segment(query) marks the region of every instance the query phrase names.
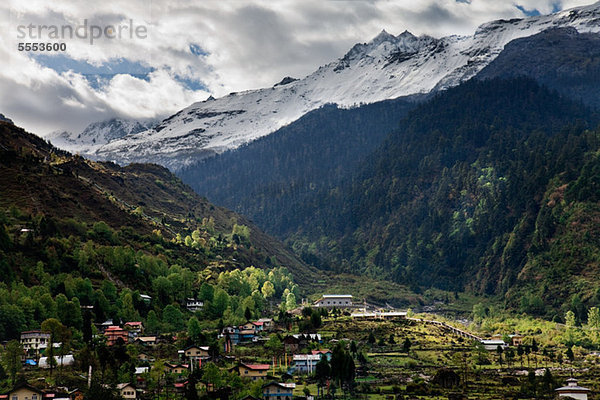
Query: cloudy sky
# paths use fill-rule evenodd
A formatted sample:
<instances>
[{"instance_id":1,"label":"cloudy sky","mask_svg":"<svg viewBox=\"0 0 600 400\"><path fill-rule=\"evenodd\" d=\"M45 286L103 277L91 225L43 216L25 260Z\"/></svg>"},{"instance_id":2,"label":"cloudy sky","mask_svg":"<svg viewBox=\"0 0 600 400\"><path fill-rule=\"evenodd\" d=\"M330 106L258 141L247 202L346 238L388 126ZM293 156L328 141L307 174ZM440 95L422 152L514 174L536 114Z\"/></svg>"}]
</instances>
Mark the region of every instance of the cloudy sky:
<instances>
[{"instance_id":1,"label":"cloudy sky","mask_svg":"<svg viewBox=\"0 0 600 400\"><path fill-rule=\"evenodd\" d=\"M368 41L383 29L396 35L404 31L438 37L454 34L471 35L478 25L489 20L547 13L590 3L594 0L413 0L359 0L349 1L293 0L246 1L242 0L195 1L177 0L107 0L100 2L73 0L7 0L0 5L0 57L3 62L0 72L0 111L28 130L42 135L55 130L81 131L88 123L115 117L138 119L163 118L196 101L204 100L210 95L218 97L232 92L271 86L285 76L304 77L318 67L342 56L355 43ZM27 52L18 50L19 43L49 42L65 43L66 51Z\"/></svg>"}]
</instances>

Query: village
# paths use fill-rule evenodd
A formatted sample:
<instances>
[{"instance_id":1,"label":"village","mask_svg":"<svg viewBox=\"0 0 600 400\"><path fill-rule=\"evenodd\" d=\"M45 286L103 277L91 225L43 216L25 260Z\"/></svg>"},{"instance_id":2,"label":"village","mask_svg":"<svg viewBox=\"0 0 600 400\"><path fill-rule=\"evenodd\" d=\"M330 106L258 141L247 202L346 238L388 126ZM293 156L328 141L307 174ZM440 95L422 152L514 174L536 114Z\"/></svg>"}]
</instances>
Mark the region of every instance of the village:
<instances>
[{"instance_id":1,"label":"village","mask_svg":"<svg viewBox=\"0 0 600 400\"><path fill-rule=\"evenodd\" d=\"M245 392L244 400L260 399L273 400L312 399L318 397L335 398L337 389L346 398L375 398L390 393L384 398L471 398L465 388L472 377L468 377L467 354L478 356L479 369L473 368L482 377L492 372L502 382L515 383L506 376L502 377L496 372L498 366L486 370L486 364L499 364L500 370L509 368L518 356L523 368L523 355L526 351L528 367L530 351L537 352L536 342L518 333L500 334L482 338L454 324L414 315L409 311L377 309L365 304L354 304L352 295L326 295L311 304L304 304L282 315L251 320L240 326L222 326L215 337L206 337L206 343L195 342L184 332L171 335L150 335L141 321L127 321L120 325L109 320L96 324L94 340L107 351L126 352L131 359L132 372L121 374L132 379L111 385L94 382L121 399L167 399L202 398L237 399L235 392ZM39 371L65 375L67 371L76 369L83 355L63 350L62 343L53 341L50 332L35 330L22 332L20 336L22 373L12 389L0 395L0 399L19 400L82 400L96 376L90 364L86 380L87 388L62 386L44 388L23 377L37 376L37 382L45 380ZM436 364L431 359L432 343L443 343L445 337L446 344L437 350L461 349L464 358L453 368L437 368L432 380L440 389L430 390L422 378L408 378L397 370L415 370L419 376ZM553 388L549 398L562 397L587 400L592 390L579 385L576 378L571 376L562 387ZM529 377L544 379L550 372L547 367L524 370ZM193 313L204 307L201 301L189 298L186 304L187 311ZM423 334L399 337L398 329L418 330ZM345 368L350 364L348 375L337 374L333 369ZM549 356L534 355L536 367ZM557 364L552 370L562 371ZM523 375L522 368L516 373Z\"/></svg>"}]
</instances>

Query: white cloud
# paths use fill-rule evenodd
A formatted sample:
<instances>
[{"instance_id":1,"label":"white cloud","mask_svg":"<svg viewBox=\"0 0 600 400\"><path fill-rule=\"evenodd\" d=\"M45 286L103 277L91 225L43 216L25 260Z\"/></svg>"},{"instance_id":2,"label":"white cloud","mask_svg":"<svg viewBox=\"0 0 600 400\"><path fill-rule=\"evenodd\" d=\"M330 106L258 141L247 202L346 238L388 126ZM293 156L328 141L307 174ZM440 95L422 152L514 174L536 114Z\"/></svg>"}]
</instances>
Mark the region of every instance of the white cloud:
<instances>
[{"instance_id":1,"label":"white cloud","mask_svg":"<svg viewBox=\"0 0 600 400\"><path fill-rule=\"evenodd\" d=\"M269 86L287 75L303 77L318 67L343 55L354 43L367 41L383 29L396 35L407 29L416 34L427 34L438 37L453 34L471 34L479 24L498 18L522 17L523 13L515 6L547 13L557 7L564 8L590 3L584 0L531 0L511 1L489 0L402 0L342 1L296 0L263 1L209 0L190 2L186 0L157 1L145 0L117 0L93 3L81 1L10 0L0 5L0 12L7 17L0 24L3 40L0 44L0 56L5 62L0 73L0 111L26 128L41 134L57 129L79 130L87 123L116 116L135 118L163 117L211 94L221 96L230 92ZM155 69L145 79L125 74L116 75L104 86L95 89L78 71L58 73L31 60L25 53L17 51L17 28L18 24L58 25L81 25L87 18L88 24L124 26L131 20L135 26L143 25L149 30L146 38L99 39L92 45L84 39L67 39L67 54L70 58L98 65L119 58ZM180 79L201 81L209 90L191 90ZM206 54L192 54L189 45L200 46Z\"/></svg>"}]
</instances>

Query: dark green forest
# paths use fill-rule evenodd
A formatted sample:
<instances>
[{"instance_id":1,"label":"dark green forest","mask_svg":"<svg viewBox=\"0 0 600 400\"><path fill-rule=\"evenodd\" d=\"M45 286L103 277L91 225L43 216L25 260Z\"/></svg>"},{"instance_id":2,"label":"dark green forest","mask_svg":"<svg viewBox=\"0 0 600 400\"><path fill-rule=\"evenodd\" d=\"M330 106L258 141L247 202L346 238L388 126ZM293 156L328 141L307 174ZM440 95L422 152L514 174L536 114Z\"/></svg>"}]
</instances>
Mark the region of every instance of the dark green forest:
<instances>
[{"instance_id":1,"label":"dark green forest","mask_svg":"<svg viewBox=\"0 0 600 400\"><path fill-rule=\"evenodd\" d=\"M204 160L179 172L179 176L197 192L208 197L212 201L250 217L268 232L283 235L291 234L319 204L313 204L323 196L315 194L341 187L350 177L348 171L356 168L365 158L380 145L390 131L397 127L399 121L415 104L403 99L397 99L350 109L341 109L334 105L328 105L309 113L293 123L240 149Z\"/></svg>"},{"instance_id":2,"label":"dark green forest","mask_svg":"<svg viewBox=\"0 0 600 400\"><path fill-rule=\"evenodd\" d=\"M432 286L450 290L467 290L480 294L518 293L525 284L520 275L526 266L545 253L550 270L554 269L560 256L550 249L565 233L561 226L573 206L590 207L594 197L593 153L598 149L597 115L583 104L573 101L526 78L513 78L508 80L471 81L442 93L420 105L406 116L396 110L397 126L368 157L362 153L355 164L339 169L336 180L327 180L310 191L300 189L299 202L281 201L283 194L290 191L287 186L278 186L274 177L296 164L293 174L301 175L304 165L295 162L302 152L312 151L311 159L331 159L338 143L307 149L309 145L279 148L274 140L266 151L266 139L255 149L252 144L234 153L208 160L192 173L182 175L196 190L203 186L209 199L215 196L201 176L219 168L219 199L237 199L230 206L244 211L261 226L285 239L303 259L324 269L377 276L408 284L416 291ZM255 180L257 173L251 170L244 172L233 165L246 163L258 154L279 153L279 157L258 170L263 177ZM547 202L554 189L567 184L568 193L584 193L577 196L566 195L564 208L548 210ZM332 130L299 120L292 129L331 139ZM537 314L552 313L563 305L550 302L548 308L527 310ZM538 296L551 298L556 292L556 285L538 285L547 289ZM597 250L592 231L588 233L588 252ZM579 290L563 285L561 294L567 298ZM330 176L330 166L323 162L324 168L313 176ZM518 301L508 296L507 303L519 308ZM360 118L365 121L378 120L375 116ZM591 301L591 291L585 291L586 301ZM247 181L241 188L234 184L241 180ZM574 262L585 262L579 255ZM363 131L370 129L354 124Z\"/></svg>"}]
</instances>

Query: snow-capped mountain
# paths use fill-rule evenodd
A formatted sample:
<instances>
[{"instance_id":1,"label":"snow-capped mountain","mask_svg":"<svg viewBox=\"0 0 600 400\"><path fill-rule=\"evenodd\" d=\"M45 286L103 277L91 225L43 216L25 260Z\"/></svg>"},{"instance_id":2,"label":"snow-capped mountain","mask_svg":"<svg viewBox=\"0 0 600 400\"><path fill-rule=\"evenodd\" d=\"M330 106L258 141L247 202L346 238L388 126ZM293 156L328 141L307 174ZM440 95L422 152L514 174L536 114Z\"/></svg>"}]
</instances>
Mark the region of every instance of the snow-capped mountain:
<instances>
[{"instance_id":1,"label":"snow-capped mountain","mask_svg":"<svg viewBox=\"0 0 600 400\"><path fill-rule=\"evenodd\" d=\"M150 128L153 124L152 122L142 122L130 120L114 118L109 120L99 122L95 122L87 126L81 133L77 134L66 131L56 131L49 134L45 137L48 140L55 146L74 153L78 153L95 158L94 155L98 149L112 141L122 138L128 135L133 135L146 130Z\"/></svg>"},{"instance_id":2,"label":"snow-capped mountain","mask_svg":"<svg viewBox=\"0 0 600 400\"><path fill-rule=\"evenodd\" d=\"M554 27L572 27L581 32L600 32L600 2L591 6L581 7L546 16L538 16L524 19L500 20L484 24L471 36L451 36L438 39L427 36L417 37L408 32L395 36L383 31L368 43L355 45L345 56L320 68L308 76L299 80L288 78L270 88L242 92L193 104L148 130L127 135L97 148L93 157L122 163L152 161L176 170L208 154L232 149L273 132L277 129L296 120L308 112L328 103L335 103L345 108L405 96L426 94L453 86L473 77L498 56L506 44L517 38L527 37Z\"/></svg>"}]
</instances>

